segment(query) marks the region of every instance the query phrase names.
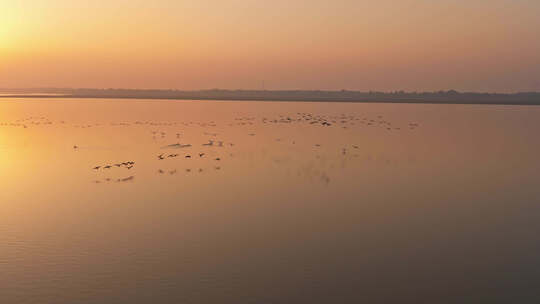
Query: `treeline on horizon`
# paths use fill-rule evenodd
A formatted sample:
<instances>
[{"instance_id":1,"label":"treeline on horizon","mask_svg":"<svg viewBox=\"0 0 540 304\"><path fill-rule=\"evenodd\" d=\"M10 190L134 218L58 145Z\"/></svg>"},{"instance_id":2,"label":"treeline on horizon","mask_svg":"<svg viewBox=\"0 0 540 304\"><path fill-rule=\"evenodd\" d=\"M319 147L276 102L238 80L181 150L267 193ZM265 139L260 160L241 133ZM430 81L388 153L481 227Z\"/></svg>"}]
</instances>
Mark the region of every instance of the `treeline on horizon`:
<instances>
[{"instance_id":1,"label":"treeline on horizon","mask_svg":"<svg viewBox=\"0 0 540 304\"><path fill-rule=\"evenodd\" d=\"M480 103L493 104L540 104L540 92L500 93L459 92L454 90L430 92L409 92L401 91L387 92L371 91L367 92L347 90L332 91L320 90L236 90L216 89L187 91L179 90L113 89L93 89L83 88L77 89L55 88L36 88L32 89L0 89L0 93L21 95L28 94L64 94L64 97L97 98L130 98L153 99L206 99L229 100L259 100L292 101L321 101L364 102L375 101L386 102L424 102L467 103L476 104Z\"/></svg>"}]
</instances>

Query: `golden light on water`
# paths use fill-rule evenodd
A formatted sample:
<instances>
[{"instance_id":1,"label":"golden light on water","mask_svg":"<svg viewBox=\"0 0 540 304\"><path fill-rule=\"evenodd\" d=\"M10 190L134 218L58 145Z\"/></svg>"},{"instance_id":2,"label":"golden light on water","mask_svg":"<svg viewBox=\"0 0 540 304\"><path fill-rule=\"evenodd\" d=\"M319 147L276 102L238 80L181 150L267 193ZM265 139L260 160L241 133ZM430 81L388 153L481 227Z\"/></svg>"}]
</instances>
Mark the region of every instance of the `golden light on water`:
<instances>
[{"instance_id":1,"label":"golden light on water","mask_svg":"<svg viewBox=\"0 0 540 304\"><path fill-rule=\"evenodd\" d=\"M499 276L501 268L518 269L520 276L536 276L531 246L537 240L539 199L540 145L535 130L540 129L540 108L515 106L347 103L60 99L6 99L0 103L0 239L1 303L23 303L38 299L45 303L183 302L186 292L193 292L193 303L219 303L270 302L286 293L300 299L294 303L335 302L335 296L357 298L362 287L361 299L346 303L361 303L366 294L385 303L416 303L419 292L444 299L450 292L476 295L483 297L485 282L493 282L490 272L485 280L463 278L464 272L482 276L490 269ZM521 289L511 286L494 291L490 288L487 297L521 294ZM513 244L501 252L501 237ZM384 295L378 294L381 279L385 282ZM130 170L120 163L129 161L136 162ZM388 301L388 289L396 290ZM498 259L485 259L495 252ZM179 149L176 143L191 144ZM139 302L141 294L149 297Z\"/></svg>"}]
</instances>

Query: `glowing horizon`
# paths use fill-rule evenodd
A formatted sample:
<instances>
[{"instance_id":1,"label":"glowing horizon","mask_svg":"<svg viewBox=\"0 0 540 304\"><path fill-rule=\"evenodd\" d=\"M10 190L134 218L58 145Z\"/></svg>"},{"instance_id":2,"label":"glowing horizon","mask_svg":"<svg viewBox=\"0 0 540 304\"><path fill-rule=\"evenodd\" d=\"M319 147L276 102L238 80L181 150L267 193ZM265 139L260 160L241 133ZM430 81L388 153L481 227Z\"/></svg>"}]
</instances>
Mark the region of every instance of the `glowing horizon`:
<instances>
[{"instance_id":1,"label":"glowing horizon","mask_svg":"<svg viewBox=\"0 0 540 304\"><path fill-rule=\"evenodd\" d=\"M0 87L70 87L176 89L203 89L207 88L246 89L260 88L263 80L267 89L325 89L430 91L444 89L503 92L540 90L540 41L537 37L540 27L540 2L526 0L458 1L442 0L366 1L280 0L271 2L238 0L226 1L183 1L161 0L150 3L140 0L81 1L71 0L36 0L31 3L0 3Z\"/></svg>"}]
</instances>

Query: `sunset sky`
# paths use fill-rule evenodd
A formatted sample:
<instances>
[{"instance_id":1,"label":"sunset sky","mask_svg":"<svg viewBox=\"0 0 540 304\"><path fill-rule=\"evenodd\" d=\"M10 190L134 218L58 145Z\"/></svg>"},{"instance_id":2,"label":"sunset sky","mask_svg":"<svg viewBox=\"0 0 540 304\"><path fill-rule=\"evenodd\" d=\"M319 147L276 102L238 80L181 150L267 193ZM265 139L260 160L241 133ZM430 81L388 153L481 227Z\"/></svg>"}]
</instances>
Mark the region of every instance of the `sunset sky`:
<instances>
[{"instance_id":1,"label":"sunset sky","mask_svg":"<svg viewBox=\"0 0 540 304\"><path fill-rule=\"evenodd\" d=\"M0 87L85 87L203 89L207 88L260 89L263 82L268 89L436 90L445 89L506 92L540 90L540 0L313 0L106 0L1 0L0 5Z\"/></svg>"}]
</instances>

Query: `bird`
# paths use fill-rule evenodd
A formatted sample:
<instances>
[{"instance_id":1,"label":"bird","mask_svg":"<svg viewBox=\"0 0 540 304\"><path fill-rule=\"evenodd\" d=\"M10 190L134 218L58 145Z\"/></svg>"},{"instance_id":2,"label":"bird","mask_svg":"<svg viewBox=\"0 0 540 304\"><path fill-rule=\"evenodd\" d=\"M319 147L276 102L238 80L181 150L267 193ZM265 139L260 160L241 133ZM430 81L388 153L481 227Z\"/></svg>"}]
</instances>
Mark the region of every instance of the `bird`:
<instances>
[{"instance_id":1,"label":"bird","mask_svg":"<svg viewBox=\"0 0 540 304\"><path fill-rule=\"evenodd\" d=\"M116 180L119 182L125 182L130 181L134 179L134 176L131 176L126 178L120 179Z\"/></svg>"}]
</instances>

